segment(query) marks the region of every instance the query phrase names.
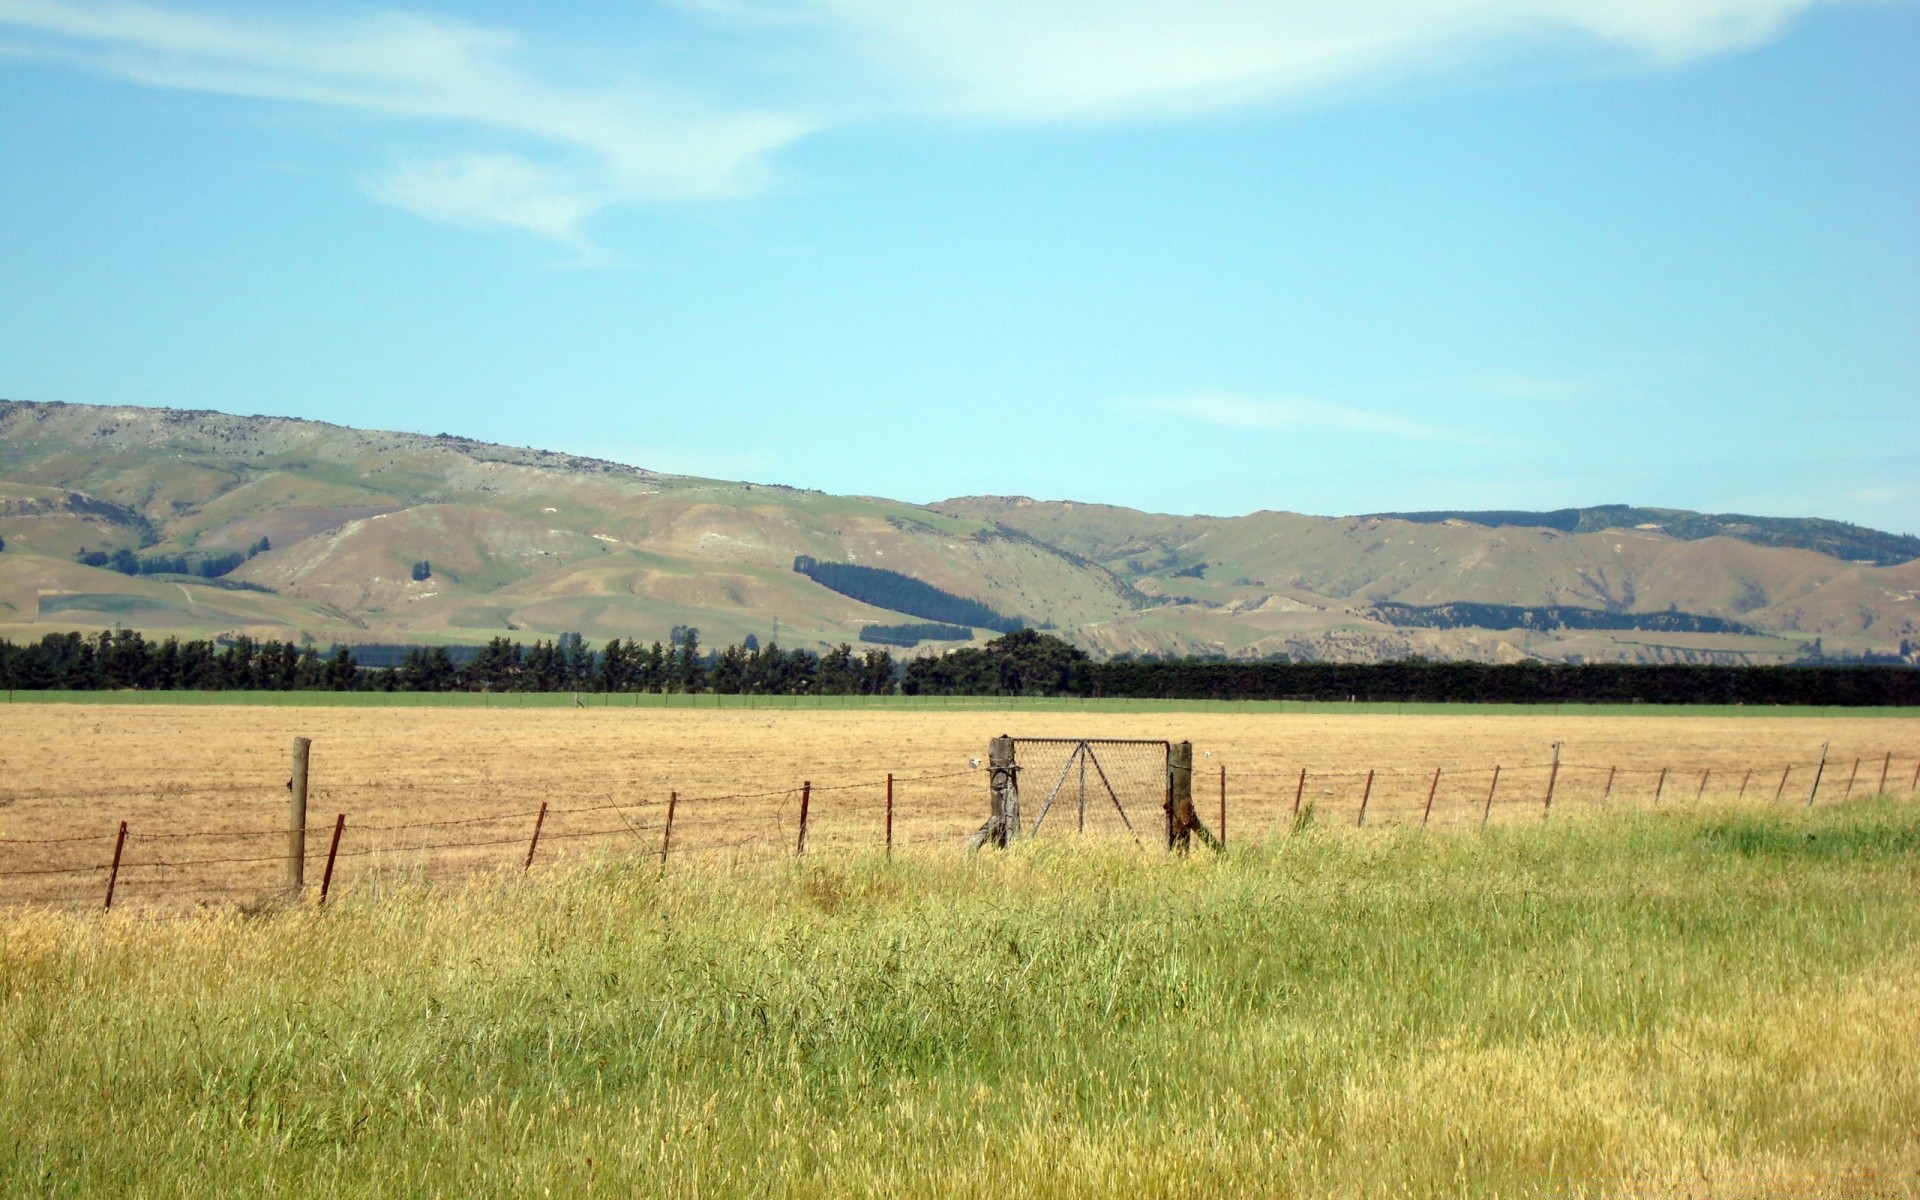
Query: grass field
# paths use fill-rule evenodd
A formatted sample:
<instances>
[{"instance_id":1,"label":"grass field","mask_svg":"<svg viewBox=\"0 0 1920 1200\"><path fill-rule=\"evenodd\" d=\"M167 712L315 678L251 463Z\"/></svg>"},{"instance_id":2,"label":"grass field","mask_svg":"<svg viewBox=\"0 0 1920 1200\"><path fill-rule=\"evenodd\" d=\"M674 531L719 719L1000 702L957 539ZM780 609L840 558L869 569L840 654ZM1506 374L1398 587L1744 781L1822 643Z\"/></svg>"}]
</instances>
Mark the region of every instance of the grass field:
<instances>
[{"instance_id":1,"label":"grass field","mask_svg":"<svg viewBox=\"0 0 1920 1200\"><path fill-rule=\"evenodd\" d=\"M1604 812L1431 835L1404 828L1361 836L1319 823L1181 861L1109 844L1033 843L976 858L850 856L669 872L629 857L582 863L544 877L442 888L373 880L329 907L163 921L22 911L0 919L0 1194L15 1195L1281 1196L1859 1196L1920 1194L1920 806L1858 799L1838 806Z\"/></svg>"},{"instance_id":2,"label":"grass field","mask_svg":"<svg viewBox=\"0 0 1920 1200\"><path fill-rule=\"evenodd\" d=\"M669 795L678 792L673 853L695 860L792 853L803 781L813 783L808 841L814 852L876 848L884 842L886 774L896 775L896 841L903 851L952 856L986 814L987 780L967 765L995 734L1190 739L1196 744L1196 793L1208 823L1217 823L1218 771L1228 772L1230 840L1260 840L1289 821L1296 796L1330 824L1354 824L1364 797L1369 830L1420 824L1430 790L1438 830L1540 820L1555 740L1564 743L1553 808L1560 814L1742 800L1757 807L1806 801L1823 744L1829 746L1821 802L1885 790L1905 794L1920 768L1920 718L1821 714L1754 718L1737 710L1693 717L1504 714L1457 708L1438 714L1365 714L1330 705L1311 711L1119 711L546 707L508 708L40 704L14 706L0 725L0 903L101 904L118 823L130 827L115 906L162 910L250 902L283 882L289 745L295 734L313 738L308 875L320 878L335 813L348 816L336 885L349 890L377 878L451 878L521 866L540 805L546 803L538 870L607 851L656 854ZM1152 839L1162 785L1155 765L1109 758L1117 777ZM1033 760L1022 787L1037 799L1054 784L1058 768ZM1088 825L1096 835L1125 835L1096 794Z\"/></svg>"}]
</instances>

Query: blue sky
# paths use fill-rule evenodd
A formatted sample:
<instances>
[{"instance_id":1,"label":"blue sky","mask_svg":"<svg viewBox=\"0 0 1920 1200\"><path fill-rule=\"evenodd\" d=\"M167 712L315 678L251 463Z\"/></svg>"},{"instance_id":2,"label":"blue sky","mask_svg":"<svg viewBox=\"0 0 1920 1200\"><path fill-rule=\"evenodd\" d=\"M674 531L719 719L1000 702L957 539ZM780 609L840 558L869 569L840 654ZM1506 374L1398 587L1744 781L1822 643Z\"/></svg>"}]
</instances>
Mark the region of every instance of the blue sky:
<instances>
[{"instance_id":1,"label":"blue sky","mask_svg":"<svg viewBox=\"0 0 1920 1200\"><path fill-rule=\"evenodd\" d=\"M721 0L559 6L500 0L426 7L0 0L0 396L283 414L572 450L657 468L921 500L990 491L1215 513L1638 504L1837 518L1920 533L1920 4L1749 0Z\"/></svg>"}]
</instances>

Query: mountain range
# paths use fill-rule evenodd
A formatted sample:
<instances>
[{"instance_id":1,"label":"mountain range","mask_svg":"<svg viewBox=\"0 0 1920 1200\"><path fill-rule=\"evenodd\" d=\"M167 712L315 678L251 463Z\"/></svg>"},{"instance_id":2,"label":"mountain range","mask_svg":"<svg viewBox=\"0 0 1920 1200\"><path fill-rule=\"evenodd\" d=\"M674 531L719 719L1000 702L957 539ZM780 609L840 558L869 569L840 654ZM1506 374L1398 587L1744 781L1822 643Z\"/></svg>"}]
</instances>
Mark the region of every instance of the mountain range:
<instances>
[{"instance_id":1,"label":"mountain range","mask_svg":"<svg viewBox=\"0 0 1920 1200\"><path fill-rule=\"evenodd\" d=\"M1161 515L1098 504L975 495L924 505L772 485L670 475L588 457L481 443L464 437L366 431L298 419L164 409L0 401L0 637L122 626L159 634L291 637L324 643L473 643L497 636L664 639L674 626L697 627L708 645L754 637L792 646L911 641L897 630L978 641L1018 622L1049 628L1096 654L1185 654L1373 661L1414 656L1484 660L1782 662L1813 656L1911 654L1920 617L1920 539L1824 520L1756 517L1613 505L1545 512L1427 512L1328 517L1266 511L1235 517ZM964 642L922 641L915 653Z\"/></svg>"}]
</instances>

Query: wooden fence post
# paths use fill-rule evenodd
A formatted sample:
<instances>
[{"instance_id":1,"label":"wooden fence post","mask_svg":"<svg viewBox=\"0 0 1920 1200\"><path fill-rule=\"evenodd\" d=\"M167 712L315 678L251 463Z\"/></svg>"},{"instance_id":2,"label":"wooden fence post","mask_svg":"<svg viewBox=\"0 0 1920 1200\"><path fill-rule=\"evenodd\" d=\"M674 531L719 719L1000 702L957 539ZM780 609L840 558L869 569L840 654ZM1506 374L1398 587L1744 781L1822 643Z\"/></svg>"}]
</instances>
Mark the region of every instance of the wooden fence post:
<instances>
[{"instance_id":1,"label":"wooden fence post","mask_svg":"<svg viewBox=\"0 0 1920 1200\"><path fill-rule=\"evenodd\" d=\"M1784 790L1789 778L1791 767L1790 763L1783 768L1782 776L1776 792L1775 803L1779 802L1784 797Z\"/></svg>"},{"instance_id":2,"label":"wooden fence post","mask_svg":"<svg viewBox=\"0 0 1920 1200\"><path fill-rule=\"evenodd\" d=\"M894 809L894 775L888 772L886 787L885 849L887 858L891 858L893 845Z\"/></svg>"},{"instance_id":3,"label":"wooden fence post","mask_svg":"<svg viewBox=\"0 0 1920 1200\"><path fill-rule=\"evenodd\" d=\"M1423 813L1422 824L1424 828L1428 824L1441 774L1441 767L1436 767Z\"/></svg>"},{"instance_id":4,"label":"wooden fence post","mask_svg":"<svg viewBox=\"0 0 1920 1200\"><path fill-rule=\"evenodd\" d=\"M1913 779L1910 784L1910 792L1920 791L1920 761L1916 761L1916 765Z\"/></svg>"},{"instance_id":5,"label":"wooden fence post","mask_svg":"<svg viewBox=\"0 0 1920 1200\"><path fill-rule=\"evenodd\" d=\"M675 814L677 807L677 791L670 791L669 803L664 826L660 851L660 861L663 868L669 857L671 837Z\"/></svg>"},{"instance_id":6,"label":"wooden fence post","mask_svg":"<svg viewBox=\"0 0 1920 1200\"><path fill-rule=\"evenodd\" d=\"M112 904L117 883L117 877L122 858L122 854L128 831L127 822L123 820L120 824L114 852L108 885L103 908L110 910Z\"/></svg>"},{"instance_id":7,"label":"wooden fence post","mask_svg":"<svg viewBox=\"0 0 1920 1200\"><path fill-rule=\"evenodd\" d=\"M523 871L529 870L533 861L541 831L548 808L548 803L544 800L540 807L532 833L528 850L523 867Z\"/></svg>"},{"instance_id":8,"label":"wooden fence post","mask_svg":"<svg viewBox=\"0 0 1920 1200\"><path fill-rule=\"evenodd\" d=\"M1602 801L1609 799L1617 770L1617 766L1610 765L1605 787L1603 792Z\"/></svg>"},{"instance_id":9,"label":"wooden fence post","mask_svg":"<svg viewBox=\"0 0 1920 1200\"><path fill-rule=\"evenodd\" d=\"M1563 743L1556 741L1553 745L1553 755L1549 778L1543 803L1543 820L1549 815L1559 769L1561 752Z\"/></svg>"},{"instance_id":10,"label":"wooden fence post","mask_svg":"<svg viewBox=\"0 0 1920 1200\"><path fill-rule=\"evenodd\" d=\"M1807 807L1813 807L1824 772L1824 767L1830 743L1823 743L1821 755L1807 801Z\"/></svg>"},{"instance_id":11,"label":"wooden fence post","mask_svg":"<svg viewBox=\"0 0 1920 1200\"><path fill-rule=\"evenodd\" d=\"M1702 775L1696 793L1696 803L1698 803L1702 798L1709 779L1711 768L1703 769Z\"/></svg>"},{"instance_id":12,"label":"wooden fence post","mask_svg":"<svg viewBox=\"0 0 1920 1200\"><path fill-rule=\"evenodd\" d=\"M1743 776L1737 799L1742 800L1750 782L1753 772L1753 768L1748 768Z\"/></svg>"},{"instance_id":13,"label":"wooden fence post","mask_svg":"<svg viewBox=\"0 0 1920 1200\"><path fill-rule=\"evenodd\" d=\"M1167 777L1165 807L1167 848L1170 852L1177 847L1183 852L1190 848L1191 827L1189 822L1193 812L1192 787L1192 745L1190 741L1170 743L1167 761Z\"/></svg>"},{"instance_id":14,"label":"wooden fence post","mask_svg":"<svg viewBox=\"0 0 1920 1200\"><path fill-rule=\"evenodd\" d=\"M1878 793L1885 796L1887 789L1887 781L1891 763L1891 752L1887 751L1883 763L1883 768L1880 777Z\"/></svg>"},{"instance_id":15,"label":"wooden fence post","mask_svg":"<svg viewBox=\"0 0 1920 1200\"><path fill-rule=\"evenodd\" d=\"M1497 763L1494 768L1483 816L1482 825L1485 826L1490 818L1491 807L1493 803L1501 768Z\"/></svg>"},{"instance_id":16,"label":"wooden fence post","mask_svg":"<svg viewBox=\"0 0 1920 1200\"><path fill-rule=\"evenodd\" d=\"M1656 791L1652 801L1656 805L1660 804L1664 789L1664 782L1669 772L1669 768L1663 767L1660 771L1656 785Z\"/></svg>"},{"instance_id":17,"label":"wooden fence post","mask_svg":"<svg viewBox=\"0 0 1920 1200\"><path fill-rule=\"evenodd\" d=\"M1307 779L1307 768L1303 766L1300 771L1296 794L1293 804L1293 815L1297 817L1300 813L1305 786Z\"/></svg>"},{"instance_id":18,"label":"wooden fence post","mask_svg":"<svg viewBox=\"0 0 1920 1200\"><path fill-rule=\"evenodd\" d=\"M1219 826L1218 839L1222 846L1226 845L1227 831L1227 768L1223 762L1220 767L1219 788Z\"/></svg>"},{"instance_id":19,"label":"wooden fence post","mask_svg":"<svg viewBox=\"0 0 1920 1200\"><path fill-rule=\"evenodd\" d=\"M335 829L332 836L319 897L319 904L324 906L328 897L338 851L343 834L345 817L344 813L337 814Z\"/></svg>"},{"instance_id":20,"label":"wooden fence post","mask_svg":"<svg viewBox=\"0 0 1920 1200\"><path fill-rule=\"evenodd\" d=\"M309 763L311 739L297 736L293 741L292 771L288 785L290 794L288 859L288 889L296 895L303 890Z\"/></svg>"},{"instance_id":21,"label":"wooden fence post","mask_svg":"<svg viewBox=\"0 0 1920 1200\"><path fill-rule=\"evenodd\" d=\"M1861 760L1857 757L1851 770L1845 790L1843 794L1843 803L1850 798L1852 789L1856 781L1859 767Z\"/></svg>"},{"instance_id":22,"label":"wooden fence post","mask_svg":"<svg viewBox=\"0 0 1920 1200\"><path fill-rule=\"evenodd\" d=\"M796 845L796 856L804 855L809 816L811 786L810 781L803 781L803 787L800 805L798 835Z\"/></svg>"},{"instance_id":23,"label":"wooden fence post","mask_svg":"<svg viewBox=\"0 0 1920 1200\"><path fill-rule=\"evenodd\" d=\"M1356 822L1356 828L1363 826L1375 774L1374 770L1370 769L1367 776Z\"/></svg>"}]
</instances>

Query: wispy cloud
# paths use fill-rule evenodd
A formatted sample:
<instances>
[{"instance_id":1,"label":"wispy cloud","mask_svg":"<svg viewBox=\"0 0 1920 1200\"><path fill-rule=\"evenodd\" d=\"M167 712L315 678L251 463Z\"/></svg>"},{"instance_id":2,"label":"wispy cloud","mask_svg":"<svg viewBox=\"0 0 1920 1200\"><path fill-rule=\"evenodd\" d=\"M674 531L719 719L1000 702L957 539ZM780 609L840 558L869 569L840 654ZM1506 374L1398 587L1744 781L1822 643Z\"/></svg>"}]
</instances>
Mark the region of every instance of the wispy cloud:
<instances>
[{"instance_id":1,"label":"wispy cloud","mask_svg":"<svg viewBox=\"0 0 1920 1200\"><path fill-rule=\"evenodd\" d=\"M1412 420L1390 413L1333 404L1304 398L1258 399L1223 393L1204 393L1144 402L1138 407L1150 413L1175 416L1228 428L1254 430L1322 429L1398 439L1459 444L1485 444L1488 440L1465 431Z\"/></svg>"},{"instance_id":2,"label":"wispy cloud","mask_svg":"<svg viewBox=\"0 0 1920 1200\"><path fill-rule=\"evenodd\" d=\"M806 20L840 32L899 89L938 109L1014 120L1105 119L1140 114L1177 114L1308 92L1389 70L1430 70L1499 45L1572 38L1656 67L1747 48L1774 38L1796 15L1826 0L912 0L681 0L691 10L767 26Z\"/></svg>"},{"instance_id":3,"label":"wispy cloud","mask_svg":"<svg viewBox=\"0 0 1920 1200\"><path fill-rule=\"evenodd\" d=\"M142 85L325 107L403 125L451 128L478 145L456 154L399 154L395 164L363 180L371 196L420 215L472 226L499 226L578 243L586 218L615 203L744 195L762 186L770 156L807 132L813 123L794 112L733 111L643 79L594 88L552 79L520 65L521 40L508 31L443 18L377 10L353 10L342 16L304 18L259 11L247 16L216 15L160 5L86 0L0 0L0 52L62 61Z\"/></svg>"},{"instance_id":4,"label":"wispy cloud","mask_svg":"<svg viewBox=\"0 0 1920 1200\"><path fill-rule=\"evenodd\" d=\"M361 116L434 139L434 152L382 147L388 165L362 181L371 197L429 218L478 227L505 227L578 244L592 215L619 204L739 196L764 188L776 153L825 125L943 113L1014 122L1113 120L1170 116L1291 96L1404 70L1431 72L1494 48L1573 38L1647 66L1665 66L1761 44L1814 5L1876 0L668 0L668 19L703 49L677 85L642 70L589 86L552 67L537 70L516 31L444 17L373 8L294 10L270 3L217 9L146 0L0 0L0 57L53 59L136 84L314 106ZM601 46L603 56L639 61L645 47ZM758 73L767 61L782 64L772 79Z\"/></svg>"}]
</instances>

